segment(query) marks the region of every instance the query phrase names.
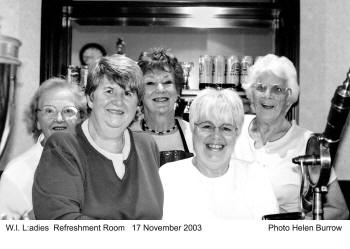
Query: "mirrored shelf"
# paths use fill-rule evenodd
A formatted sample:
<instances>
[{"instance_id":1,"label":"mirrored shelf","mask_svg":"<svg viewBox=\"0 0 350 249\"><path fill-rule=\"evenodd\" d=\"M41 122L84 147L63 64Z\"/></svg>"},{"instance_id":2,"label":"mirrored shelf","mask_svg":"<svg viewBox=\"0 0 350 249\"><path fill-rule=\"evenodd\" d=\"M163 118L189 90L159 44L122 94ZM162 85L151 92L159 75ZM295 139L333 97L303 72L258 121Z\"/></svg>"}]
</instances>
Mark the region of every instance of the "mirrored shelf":
<instances>
[{"instance_id":1,"label":"mirrored shelf","mask_svg":"<svg viewBox=\"0 0 350 249\"><path fill-rule=\"evenodd\" d=\"M123 1L81 1L74 2L66 9L66 13L69 18L80 25L129 26L161 26L178 27L201 28L276 28L279 19L280 9L275 5L271 3L227 2L181 2L171 1L167 2Z\"/></svg>"},{"instance_id":2,"label":"mirrored shelf","mask_svg":"<svg viewBox=\"0 0 350 249\"><path fill-rule=\"evenodd\" d=\"M80 26L79 35L87 30L95 37L100 37L100 34L95 34L95 30L104 30L109 34L113 32L114 36L121 33L132 36L136 33L142 33L144 38L127 40L130 49L127 55L135 59L141 48L138 44L146 44L148 33L157 39L162 35L155 32L156 29L167 36L163 41L168 48L173 48L177 57L184 61L198 61L199 56L203 54L215 55L222 54L227 56L234 55L247 55L258 56L269 52L286 56L299 68L299 52L300 0L224 0L220 2L212 1L170 1L166 0L158 1L112 1L64 0L57 1L42 0L41 62L40 78L42 82L49 77L66 75L67 66L72 64L72 60L83 43L96 42L89 40L75 40L73 45L73 29ZM106 37L97 41L103 44L108 52L113 52L112 47L116 37L112 40ZM195 64L192 74L192 82L198 82L198 68ZM192 39L183 38L173 39L177 34L186 35ZM293 108L291 117L298 117L297 108ZM263 51L259 53L261 44L265 45ZM206 43L201 41L207 39ZM261 37L265 41L260 41Z\"/></svg>"}]
</instances>

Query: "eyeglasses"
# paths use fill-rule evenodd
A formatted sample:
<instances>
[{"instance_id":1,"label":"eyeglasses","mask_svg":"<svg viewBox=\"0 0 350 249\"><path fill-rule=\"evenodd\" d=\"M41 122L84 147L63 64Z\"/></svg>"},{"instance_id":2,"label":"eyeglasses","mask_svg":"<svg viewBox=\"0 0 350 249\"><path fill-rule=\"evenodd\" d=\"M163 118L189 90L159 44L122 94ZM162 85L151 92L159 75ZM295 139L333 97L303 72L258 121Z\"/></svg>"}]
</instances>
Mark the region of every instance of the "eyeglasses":
<instances>
[{"instance_id":1,"label":"eyeglasses","mask_svg":"<svg viewBox=\"0 0 350 249\"><path fill-rule=\"evenodd\" d=\"M270 91L271 95L278 97L279 97L285 94L289 88L283 88L278 85L272 85L274 86L270 87ZM268 86L265 84L260 83L256 83L254 86L255 90L261 93L265 93L267 90Z\"/></svg>"},{"instance_id":2,"label":"eyeglasses","mask_svg":"<svg viewBox=\"0 0 350 249\"><path fill-rule=\"evenodd\" d=\"M48 118L53 119L57 117L58 113L62 113L61 114L64 119L69 119L77 116L77 115L79 111L76 107L72 106L67 106L63 107L61 111L58 111L56 107L51 105L46 105L41 108L43 109L36 109L36 111L38 111L42 112L43 115Z\"/></svg>"},{"instance_id":3,"label":"eyeglasses","mask_svg":"<svg viewBox=\"0 0 350 249\"><path fill-rule=\"evenodd\" d=\"M212 123L208 121L204 121L206 122L196 123L195 122L195 126L197 126L201 132L208 134L212 134L215 133L215 130L218 129L220 134L224 135L225 136L230 136L235 135L237 131L237 127L234 126L229 124L224 124L219 127L217 127Z\"/></svg>"}]
</instances>

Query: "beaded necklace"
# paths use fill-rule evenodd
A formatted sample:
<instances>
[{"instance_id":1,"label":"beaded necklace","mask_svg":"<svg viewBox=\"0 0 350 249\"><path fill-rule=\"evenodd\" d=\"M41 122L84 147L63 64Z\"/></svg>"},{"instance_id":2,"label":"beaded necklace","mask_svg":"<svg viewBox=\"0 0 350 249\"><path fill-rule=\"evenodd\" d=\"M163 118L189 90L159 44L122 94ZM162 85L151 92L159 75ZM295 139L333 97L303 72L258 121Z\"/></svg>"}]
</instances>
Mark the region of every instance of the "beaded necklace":
<instances>
[{"instance_id":1,"label":"beaded necklace","mask_svg":"<svg viewBox=\"0 0 350 249\"><path fill-rule=\"evenodd\" d=\"M175 130L176 130L177 127L176 124L171 128L165 131L157 131L148 127L145 120L143 118L142 123L142 129L145 130L146 130L157 135L164 135L170 133Z\"/></svg>"}]
</instances>

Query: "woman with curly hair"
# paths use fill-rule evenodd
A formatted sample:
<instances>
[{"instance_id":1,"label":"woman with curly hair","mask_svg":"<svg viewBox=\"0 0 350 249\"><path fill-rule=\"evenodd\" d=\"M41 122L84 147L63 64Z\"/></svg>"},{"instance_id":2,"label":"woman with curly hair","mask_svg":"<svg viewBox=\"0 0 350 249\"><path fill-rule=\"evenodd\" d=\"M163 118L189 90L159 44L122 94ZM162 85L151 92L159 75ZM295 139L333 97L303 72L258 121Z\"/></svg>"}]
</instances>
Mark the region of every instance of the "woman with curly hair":
<instances>
[{"instance_id":1,"label":"woman with curly hair","mask_svg":"<svg viewBox=\"0 0 350 249\"><path fill-rule=\"evenodd\" d=\"M60 132L64 132L73 133L77 124L82 121L86 114L86 100L83 92L77 85L72 84L61 78L50 78L41 84L32 99L29 107L26 113L26 119L28 131L37 142L27 151L10 162L5 169L0 182L0 219L18 219L29 218L33 219L32 188L35 171L39 163L39 160L42 154L43 147L47 140L53 133Z\"/></svg>"},{"instance_id":2,"label":"woman with curly hair","mask_svg":"<svg viewBox=\"0 0 350 249\"><path fill-rule=\"evenodd\" d=\"M142 71L145 85L145 91L141 98L144 117L134 123L131 128L136 131L143 131L152 135L158 145L160 152L160 159L161 165L169 162L187 158L193 156L192 139L189 123L181 119L175 117L175 109L176 103L179 98L184 81L183 72L182 68L176 57L163 48L153 48L148 51L143 51L139 57L138 63Z\"/></svg>"}]
</instances>

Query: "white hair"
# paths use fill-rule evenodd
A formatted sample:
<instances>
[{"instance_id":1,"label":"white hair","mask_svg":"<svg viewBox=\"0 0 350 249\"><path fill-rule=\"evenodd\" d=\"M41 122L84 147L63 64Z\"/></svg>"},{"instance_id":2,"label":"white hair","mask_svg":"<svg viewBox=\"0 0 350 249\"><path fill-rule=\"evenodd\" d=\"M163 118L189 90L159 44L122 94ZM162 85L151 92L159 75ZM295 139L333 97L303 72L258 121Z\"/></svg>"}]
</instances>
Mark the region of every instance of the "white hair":
<instances>
[{"instance_id":1,"label":"white hair","mask_svg":"<svg viewBox=\"0 0 350 249\"><path fill-rule=\"evenodd\" d=\"M228 89L220 90L210 88L206 88L208 89L201 90L197 97L193 101L190 107L190 117L189 115L191 129L193 133L194 128L194 124L201 120L203 118L211 117L216 120L231 124L237 127L238 134L240 134L241 128L243 123L244 115L244 110L242 101L240 97L236 91Z\"/></svg>"},{"instance_id":2,"label":"white hair","mask_svg":"<svg viewBox=\"0 0 350 249\"><path fill-rule=\"evenodd\" d=\"M285 80L286 80L287 86L291 91L291 95L290 95L288 100L290 106L295 103L298 99L299 93L299 86L297 80L297 74L296 69L292 62L287 58L283 56L280 57L273 54L268 54L260 58L256 61L254 65L249 68L247 80L242 86L246 90L246 94L249 99L252 100L252 88L256 82L258 77L267 72L273 73L276 76Z\"/></svg>"}]
</instances>

